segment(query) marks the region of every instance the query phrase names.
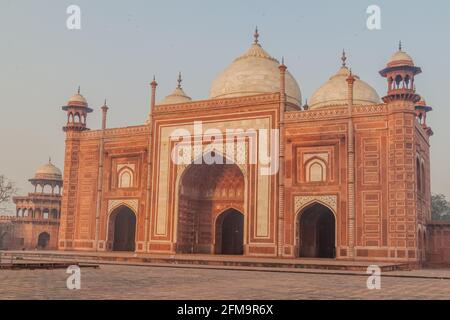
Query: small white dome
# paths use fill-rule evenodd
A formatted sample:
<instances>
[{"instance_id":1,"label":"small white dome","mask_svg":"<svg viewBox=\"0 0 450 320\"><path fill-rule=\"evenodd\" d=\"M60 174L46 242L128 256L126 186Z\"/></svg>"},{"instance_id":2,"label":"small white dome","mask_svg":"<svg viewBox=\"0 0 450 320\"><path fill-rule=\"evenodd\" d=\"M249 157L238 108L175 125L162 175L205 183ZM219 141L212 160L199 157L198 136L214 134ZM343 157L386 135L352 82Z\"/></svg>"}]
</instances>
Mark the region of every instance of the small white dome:
<instances>
[{"instance_id":1,"label":"small white dome","mask_svg":"<svg viewBox=\"0 0 450 320\"><path fill-rule=\"evenodd\" d=\"M234 62L230 65L213 81L210 93L210 98L224 98L253 95L265 93L279 92L280 88L280 79L279 62L268 54L261 46L258 42L257 38L258 34L255 32L255 41L247 51L242 55L234 60ZM287 101L299 106L301 105L301 92L299 86L293 76L287 70L286 75L286 89Z\"/></svg>"},{"instance_id":2,"label":"small white dome","mask_svg":"<svg viewBox=\"0 0 450 320\"><path fill-rule=\"evenodd\" d=\"M87 101L80 93L80 88L78 88L78 92L70 98L67 104L69 106L78 106L87 107L88 105Z\"/></svg>"},{"instance_id":3,"label":"small white dome","mask_svg":"<svg viewBox=\"0 0 450 320\"><path fill-rule=\"evenodd\" d=\"M408 65L413 66L414 64L413 60L410 55L407 54L407 53L400 49L400 50L395 53L389 60L388 62L388 66L404 65Z\"/></svg>"},{"instance_id":4,"label":"small white dome","mask_svg":"<svg viewBox=\"0 0 450 320\"><path fill-rule=\"evenodd\" d=\"M185 93L181 87L177 87L170 95L166 96L163 100L156 104L158 105L175 104L189 102L193 100L188 96Z\"/></svg>"},{"instance_id":5,"label":"small white dome","mask_svg":"<svg viewBox=\"0 0 450 320\"><path fill-rule=\"evenodd\" d=\"M314 93L308 103L309 105L309 109L315 109L343 105L347 105L347 100L348 84L346 80L350 74L349 70L345 65L339 69L339 71L333 76ZM353 99L355 105L363 105L378 104L380 100L379 96L375 90L368 84L360 79L356 76L353 76L356 78L353 89Z\"/></svg>"},{"instance_id":6,"label":"small white dome","mask_svg":"<svg viewBox=\"0 0 450 320\"><path fill-rule=\"evenodd\" d=\"M175 104L186 103L192 101L192 99L186 94L182 88L181 84L182 82L181 72L180 72L177 80L178 84L176 88L170 95L166 96L163 100L156 104L159 105Z\"/></svg>"}]
</instances>

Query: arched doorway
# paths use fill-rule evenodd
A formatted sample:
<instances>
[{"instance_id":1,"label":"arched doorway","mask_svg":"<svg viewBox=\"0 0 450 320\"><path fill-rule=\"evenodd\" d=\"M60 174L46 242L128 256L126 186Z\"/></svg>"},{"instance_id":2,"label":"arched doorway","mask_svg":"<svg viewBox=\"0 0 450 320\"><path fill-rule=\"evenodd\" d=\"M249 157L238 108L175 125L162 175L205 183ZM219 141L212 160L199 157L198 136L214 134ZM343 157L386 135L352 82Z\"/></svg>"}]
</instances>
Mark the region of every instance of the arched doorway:
<instances>
[{"instance_id":1,"label":"arched doorway","mask_svg":"<svg viewBox=\"0 0 450 320\"><path fill-rule=\"evenodd\" d=\"M227 164L224 158L222 164L192 164L186 168L180 180L179 185L176 239L176 253L196 253L213 254L217 252L216 239L214 239L216 225L215 225L217 210L217 206L224 207L233 207L244 208L245 181L244 176L240 168L235 164ZM227 220L225 226L233 223Z\"/></svg>"},{"instance_id":2,"label":"arched doorway","mask_svg":"<svg viewBox=\"0 0 450 320\"><path fill-rule=\"evenodd\" d=\"M8 249L9 241L9 236L8 232L5 232L0 234L0 250L6 250Z\"/></svg>"},{"instance_id":3,"label":"arched doorway","mask_svg":"<svg viewBox=\"0 0 450 320\"><path fill-rule=\"evenodd\" d=\"M229 209L221 214L216 221L216 230L215 234L216 248L216 254L233 255L242 255L244 252L244 215L240 212L234 209Z\"/></svg>"},{"instance_id":4,"label":"arched doorway","mask_svg":"<svg viewBox=\"0 0 450 320\"><path fill-rule=\"evenodd\" d=\"M38 241L37 245L38 249L46 249L48 246L50 240L50 236L49 233L45 232L41 232L38 237Z\"/></svg>"},{"instance_id":5,"label":"arched doorway","mask_svg":"<svg viewBox=\"0 0 450 320\"><path fill-rule=\"evenodd\" d=\"M315 203L302 210L298 216L298 225L299 253L299 257L330 258L335 258L336 254L336 226L335 217L332 211L327 207L319 203Z\"/></svg>"},{"instance_id":6,"label":"arched doorway","mask_svg":"<svg viewBox=\"0 0 450 320\"><path fill-rule=\"evenodd\" d=\"M110 216L109 229L110 230L109 235L110 240L112 243L111 251L135 251L135 244L136 222L136 215L129 207L122 205L113 211Z\"/></svg>"}]
</instances>

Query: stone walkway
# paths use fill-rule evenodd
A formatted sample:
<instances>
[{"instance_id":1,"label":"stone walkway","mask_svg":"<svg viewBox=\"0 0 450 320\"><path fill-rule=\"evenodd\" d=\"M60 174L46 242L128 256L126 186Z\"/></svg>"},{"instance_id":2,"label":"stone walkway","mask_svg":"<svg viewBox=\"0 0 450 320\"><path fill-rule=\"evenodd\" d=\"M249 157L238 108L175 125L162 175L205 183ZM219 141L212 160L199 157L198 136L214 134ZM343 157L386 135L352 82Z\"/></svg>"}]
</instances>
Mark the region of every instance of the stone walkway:
<instances>
[{"instance_id":1,"label":"stone walkway","mask_svg":"<svg viewBox=\"0 0 450 320\"><path fill-rule=\"evenodd\" d=\"M369 290L366 285L367 277L360 275L324 274L254 271L224 270L185 268L169 268L144 266L103 265L98 269L81 269L81 290L67 290L66 280L69 275L63 270L20 270L16 271L4 270L0 271L0 299L198 299L242 299L246 300L267 299L431 299L450 299L450 280L394 277L381 277L381 290ZM443 276L450 276L450 270L419 270L410 272L424 275Z\"/></svg>"}]
</instances>

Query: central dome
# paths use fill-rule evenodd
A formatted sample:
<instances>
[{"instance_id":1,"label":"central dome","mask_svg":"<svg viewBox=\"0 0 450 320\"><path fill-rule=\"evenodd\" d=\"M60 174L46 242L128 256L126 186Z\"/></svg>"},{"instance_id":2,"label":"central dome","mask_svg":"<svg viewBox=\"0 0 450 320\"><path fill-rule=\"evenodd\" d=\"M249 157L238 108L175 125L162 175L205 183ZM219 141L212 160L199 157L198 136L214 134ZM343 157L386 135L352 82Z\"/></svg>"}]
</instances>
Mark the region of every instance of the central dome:
<instances>
[{"instance_id":1,"label":"central dome","mask_svg":"<svg viewBox=\"0 0 450 320\"><path fill-rule=\"evenodd\" d=\"M255 37L255 41L245 53L237 58L213 81L210 93L210 98L224 98L253 95L267 93L279 92L280 88L280 79L279 62L265 51L258 42L258 34L256 30ZM286 75L286 89L287 101L299 106L301 105L301 94L299 86L293 76L287 70Z\"/></svg>"}]
</instances>

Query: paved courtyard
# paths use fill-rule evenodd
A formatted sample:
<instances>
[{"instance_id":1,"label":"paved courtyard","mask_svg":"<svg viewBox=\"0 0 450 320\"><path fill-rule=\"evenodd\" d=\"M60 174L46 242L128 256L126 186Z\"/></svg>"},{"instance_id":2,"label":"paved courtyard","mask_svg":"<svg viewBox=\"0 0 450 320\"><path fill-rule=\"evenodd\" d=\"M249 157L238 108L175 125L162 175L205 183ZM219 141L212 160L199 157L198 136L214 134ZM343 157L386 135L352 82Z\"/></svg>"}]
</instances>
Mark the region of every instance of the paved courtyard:
<instances>
[{"instance_id":1,"label":"paved courtyard","mask_svg":"<svg viewBox=\"0 0 450 320\"><path fill-rule=\"evenodd\" d=\"M99 269L85 268L81 269L81 290L67 290L66 280L69 276L64 269L48 270L0 270L0 299L243 299L247 300L264 299L450 299L450 280L394 277L382 277L380 290L368 290L366 286L367 276L352 275L316 274L256 271L216 270L211 269L148 267L108 265L102 265ZM440 274L433 270L434 274Z\"/></svg>"}]
</instances>

